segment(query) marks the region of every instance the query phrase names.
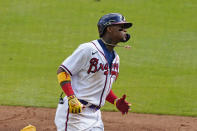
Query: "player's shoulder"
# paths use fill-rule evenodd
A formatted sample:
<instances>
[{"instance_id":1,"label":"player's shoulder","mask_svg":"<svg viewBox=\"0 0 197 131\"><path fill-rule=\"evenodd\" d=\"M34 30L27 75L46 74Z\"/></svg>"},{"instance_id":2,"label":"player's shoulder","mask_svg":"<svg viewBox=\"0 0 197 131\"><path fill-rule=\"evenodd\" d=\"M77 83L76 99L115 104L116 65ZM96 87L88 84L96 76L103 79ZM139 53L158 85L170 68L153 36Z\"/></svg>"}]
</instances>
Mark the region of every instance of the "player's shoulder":
<instances>
[{"instance_id":1,"label":"player's shoulder","mask_svg":"<svg viewBox=\"0 0 197 131\"><path fill-rule=\"evenodd\" d=\"M119 61L120 59L120 58L116 51L114 51L116 61Z\"/></svg>"},{"instance_id":2,"label":"player's shoulder","mask_svg":"<svg viewBox=\"0 0 197 131\"><path fill-rule=\"evenodd\" d=\"M91 40L90 42L88 42L80 44L78 48L84 50L82 49L89 50L94 50L95 48L95 47L92 42Z\"/></svg>"}]
</instances>

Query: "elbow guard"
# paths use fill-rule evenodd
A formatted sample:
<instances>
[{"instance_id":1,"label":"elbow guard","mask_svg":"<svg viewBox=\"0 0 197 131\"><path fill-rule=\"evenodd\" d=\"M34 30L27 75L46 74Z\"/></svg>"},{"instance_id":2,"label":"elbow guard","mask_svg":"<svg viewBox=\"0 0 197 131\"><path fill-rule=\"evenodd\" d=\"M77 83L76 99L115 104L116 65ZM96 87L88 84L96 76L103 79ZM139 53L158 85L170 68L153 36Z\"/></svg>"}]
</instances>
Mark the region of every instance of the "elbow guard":
<instances>
[{"instance_id":1,"label":"elbow guard","mask_svg":"<svg viewBox=\"0 0 197 131\"><path fill-rule=\"evenodd\" d=\"M71 81L71 79L70 75L65 72L60 72L58 75L58 81L60 85L62 82L66 82Z\"/></svg>"},{"instance_id":2,"label":"elbow guard","mask_svg":"<svg viewBox=\"0 0 197 131\"><path fill-rule=\"evenodd\" d=\"M69 96L74 95L74 94L71 84L71 78L69 74L65 72L60 72L59 74L58 72L57 78L58 76L58 81L62 88L62 89L67 96Z\"/></svg>"}]
</instances>

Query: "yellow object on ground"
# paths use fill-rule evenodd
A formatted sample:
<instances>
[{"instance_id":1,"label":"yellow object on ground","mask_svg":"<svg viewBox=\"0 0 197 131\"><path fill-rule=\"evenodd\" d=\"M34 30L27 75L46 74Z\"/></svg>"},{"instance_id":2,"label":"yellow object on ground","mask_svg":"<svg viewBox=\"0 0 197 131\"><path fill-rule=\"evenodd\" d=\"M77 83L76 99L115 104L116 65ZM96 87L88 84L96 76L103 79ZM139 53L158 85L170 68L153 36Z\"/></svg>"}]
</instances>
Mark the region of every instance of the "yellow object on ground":
<instances>
[{"instance_id":1,"label":"yellow object on ground","mask_svg":"<svg viewBox=\"0 0 197 131\"><path fill-rule=\"evenodd\" d=\"M36 127L31 125L29 125L27 126L20 130L23 131L36 131Z\"/></svg>"}]
</instances>

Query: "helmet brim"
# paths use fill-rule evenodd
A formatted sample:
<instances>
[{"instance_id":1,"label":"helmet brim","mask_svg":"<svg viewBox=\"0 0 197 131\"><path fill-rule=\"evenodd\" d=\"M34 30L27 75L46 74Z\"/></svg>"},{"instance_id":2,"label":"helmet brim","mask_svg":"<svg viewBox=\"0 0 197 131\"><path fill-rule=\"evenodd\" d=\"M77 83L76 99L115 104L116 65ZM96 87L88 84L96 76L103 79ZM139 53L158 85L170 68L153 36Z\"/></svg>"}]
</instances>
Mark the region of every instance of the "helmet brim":
<instances>
[{"instance_id":1,"label":"helmet brim","mask_svg":"<svg viewBox=\"0 0 197 131\"><path fill-rule=\"evenodd\" d=\"M125 27L126 29L132 27L133 24L128 22L115 22L117 23L112 23L112 25L124 25L124 29Z\"/></svg>"}]
</instances>

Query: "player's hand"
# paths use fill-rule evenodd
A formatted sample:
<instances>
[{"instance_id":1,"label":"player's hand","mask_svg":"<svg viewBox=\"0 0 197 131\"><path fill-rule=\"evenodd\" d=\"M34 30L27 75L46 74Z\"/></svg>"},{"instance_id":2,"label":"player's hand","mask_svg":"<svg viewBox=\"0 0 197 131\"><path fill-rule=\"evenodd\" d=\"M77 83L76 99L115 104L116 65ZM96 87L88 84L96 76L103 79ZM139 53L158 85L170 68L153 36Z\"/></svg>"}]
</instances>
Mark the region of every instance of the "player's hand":
<instances>
[{"instance_id":1,"label":"player's hand","mask_svg":"<svg viewBox=\"0 0 197 131\"><path fill-rule=\"evenodd\" d=\"M75 113L76 114L81 113L82 109L82 105L77 98L73 95L68 97L69 111L71 113Z\"/></svg>"},{"instance_id":2,"label":"player's hand","mask_svg":"<svg viewBox=\"0 0 197 131\"><path fill-rule=\"evenodd\" d=\"M114 103L119 111L122 112L123 115L128 113L128 112L130 109L131 104L126 101L125 98L126 100L126 95L125 94L122 96L123 97L116 100L115 101Z\"/></svg>"}]
</instances>

